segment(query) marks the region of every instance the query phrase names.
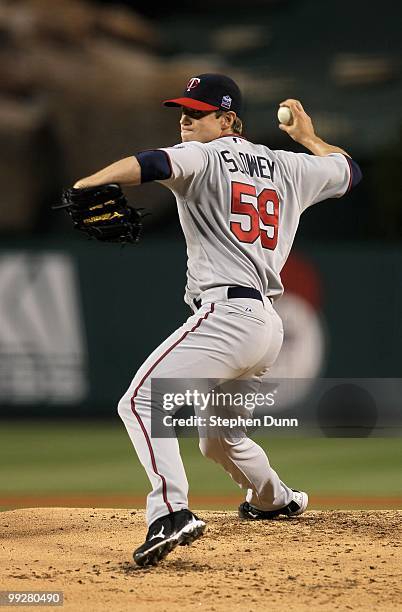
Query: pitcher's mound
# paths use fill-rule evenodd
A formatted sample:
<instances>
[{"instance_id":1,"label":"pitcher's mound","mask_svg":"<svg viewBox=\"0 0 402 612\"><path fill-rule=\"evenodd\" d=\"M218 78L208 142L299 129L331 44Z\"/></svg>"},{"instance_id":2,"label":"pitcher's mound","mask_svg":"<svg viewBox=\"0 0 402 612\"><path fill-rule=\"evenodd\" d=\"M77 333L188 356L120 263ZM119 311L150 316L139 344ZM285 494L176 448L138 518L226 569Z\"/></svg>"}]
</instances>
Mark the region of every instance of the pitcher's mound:
<instances>
[{"instance_id":1,"label":"pitcher's mound","mask_svg":"<svg viewBox=\"0 0 402 612\"><path fill-rule=\"evenodd\" d=\"M308 512L299 518L260 522L240 521L234 512L209 512L193 509L208 524L204 536L190 547L177 547L159 566L144 569L135 567L131 557L133 549L143 542L146 532L144 512L114 509L33 508L0 513L1 547L1 591L64 591L64 609L73 611L86 610L146 611L204 610L213 612L271 610L313 611L318 610L402 610L402 560L401 537L402 511L354 511Z\"/></svg>"}]
</instances>

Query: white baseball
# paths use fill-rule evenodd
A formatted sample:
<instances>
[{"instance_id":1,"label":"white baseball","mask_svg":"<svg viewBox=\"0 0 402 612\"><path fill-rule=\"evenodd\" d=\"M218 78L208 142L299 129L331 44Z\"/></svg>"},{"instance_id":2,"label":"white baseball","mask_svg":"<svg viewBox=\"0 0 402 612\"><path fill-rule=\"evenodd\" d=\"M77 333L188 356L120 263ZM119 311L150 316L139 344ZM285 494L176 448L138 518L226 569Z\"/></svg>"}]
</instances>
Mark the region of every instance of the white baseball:
<instances>
[{"instance_id":1,"label":"white baseball","mask_svg":"<svg viewBox=\"0 0 402 612\"><path fill-rule=\"evenodd\" d=\"M279 122L286 125L290 125L292 123L293 117L290 108L286 106L280 106L278 110L277 115Z\"/></svg>"}]
</instances>

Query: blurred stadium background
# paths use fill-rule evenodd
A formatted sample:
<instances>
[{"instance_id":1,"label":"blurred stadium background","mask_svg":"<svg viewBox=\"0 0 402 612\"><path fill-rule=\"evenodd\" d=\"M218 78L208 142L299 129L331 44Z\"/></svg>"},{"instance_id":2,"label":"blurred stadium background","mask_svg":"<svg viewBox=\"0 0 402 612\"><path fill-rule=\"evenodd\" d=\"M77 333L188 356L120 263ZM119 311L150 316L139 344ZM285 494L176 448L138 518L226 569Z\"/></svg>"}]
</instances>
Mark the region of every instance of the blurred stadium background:
<instances>
[{"instance_id":1,"label":"blurred stadium background","mask_svg":"<svg viewBox=\"0 0 402 612\"><path fill-rule=\"evenodd\" d=\"M0 142L1 146L0 251L0 507L60 505L142 506L149 485L116 412L117 402L146 355L188 315L182 299L185 280L185 248L172 194L158 185L145 185L129 192L133 204L151 209L143 241L138 247L121 247L90 242L72 232L67 216L49 209L65 186L111 162L141 149L176 144L179 113L161 107L161 100L181 92L189 77L200 72L225 72L237 80L245 92L245 136L275 149L303 150L277 129L277 103L290 96L301 99L322 138L347 150L361 165L365 180L344 200L326 202L304 213L293 253L283 273L286 294L277 307L285 321L286 340L275 374L290 377L401 378L402 315L402 86L401 39L402 5L393 1L318 3L312 0L234 0L227 6L205 1L165 3L156 12L154 3L69 0L0 0ZM314 507L402 507L402 438L375 436L363 438L263 439L273 464L287 481L311 491ZM241 493L219 468L200 456L195 439L184 439L182 445L194 502L199 507L230 507L241 499Z\"/></svg>"}]
</instances>

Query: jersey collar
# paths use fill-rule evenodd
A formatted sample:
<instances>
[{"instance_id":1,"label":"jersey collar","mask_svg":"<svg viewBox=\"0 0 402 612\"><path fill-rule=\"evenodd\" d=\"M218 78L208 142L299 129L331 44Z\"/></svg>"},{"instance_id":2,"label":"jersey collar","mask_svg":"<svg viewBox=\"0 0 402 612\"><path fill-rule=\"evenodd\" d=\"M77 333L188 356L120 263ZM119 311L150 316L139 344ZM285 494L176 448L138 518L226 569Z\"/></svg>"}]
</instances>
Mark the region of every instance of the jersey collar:
<instances>
[{"instance_id":1,"label":"jersey collar","mask_svg":"<svg viewBox=\"0 0 402 612\"><path fill-rule=\"evenodd\" d=\"M223 138L226 137L233 137L240 138L245 140L249 140L248 139L241 135L234 133L230 133L218 137L217 139Z\"/></svg>"}]
</instances>

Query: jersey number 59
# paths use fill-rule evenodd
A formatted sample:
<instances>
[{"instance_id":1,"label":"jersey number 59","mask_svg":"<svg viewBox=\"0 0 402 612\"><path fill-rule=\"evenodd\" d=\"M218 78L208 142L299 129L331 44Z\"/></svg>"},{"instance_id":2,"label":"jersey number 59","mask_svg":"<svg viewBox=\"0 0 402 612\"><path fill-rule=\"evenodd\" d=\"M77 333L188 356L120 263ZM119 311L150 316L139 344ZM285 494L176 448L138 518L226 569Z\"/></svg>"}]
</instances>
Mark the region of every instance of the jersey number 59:
<instances>
[{"instance_id":1,"label":"jersey number 59","mask_svg":"<svg viewBox=\"0 0 402 612\"><path fill-rule=\"evenodd\" d=\"M244 229L241 222L231 221L230 228L234 235L243 243L253 243L260 237L262 247L267 249L274 250L277 244L278 238L279 200L276 190L270 189L263 189L258 197L255 186L232 181L231 212L236 214L245 216L249 218L247 225L250 229Z\"/></svg>"}]
</instances>

